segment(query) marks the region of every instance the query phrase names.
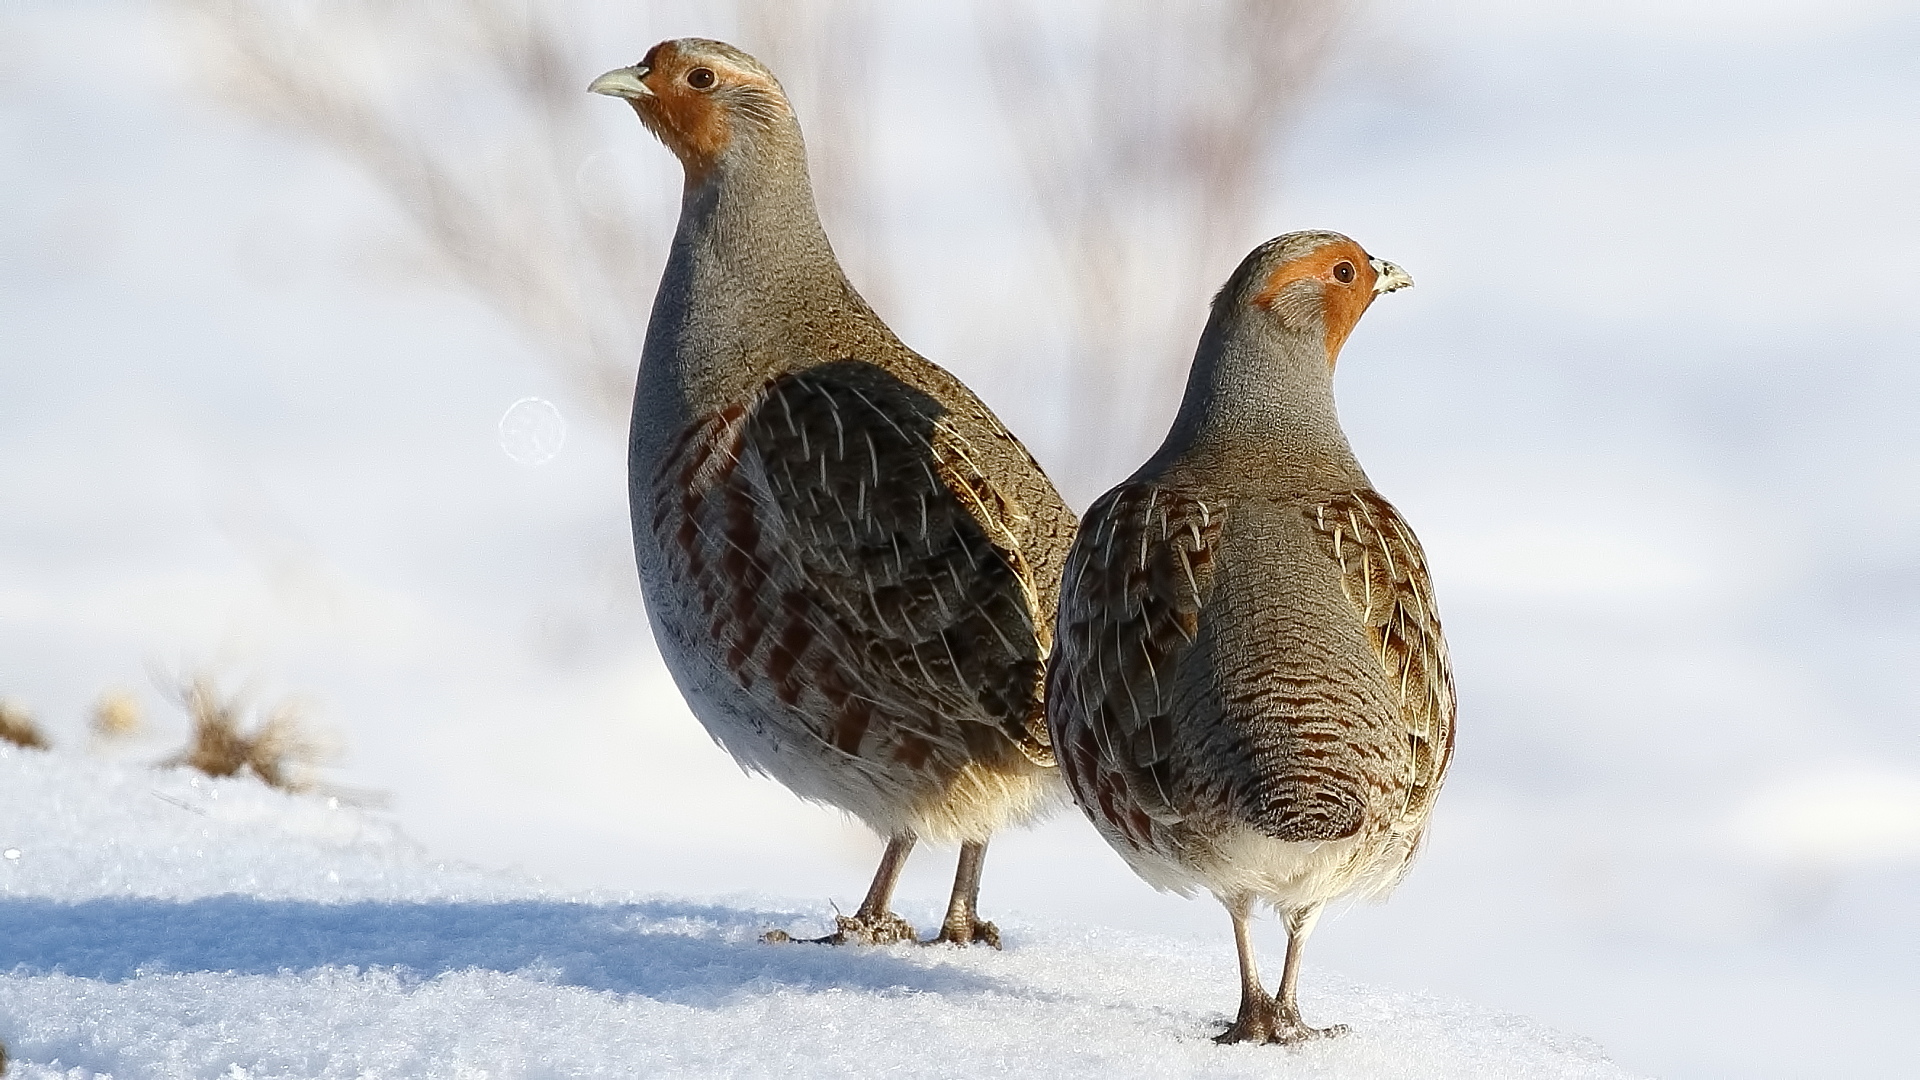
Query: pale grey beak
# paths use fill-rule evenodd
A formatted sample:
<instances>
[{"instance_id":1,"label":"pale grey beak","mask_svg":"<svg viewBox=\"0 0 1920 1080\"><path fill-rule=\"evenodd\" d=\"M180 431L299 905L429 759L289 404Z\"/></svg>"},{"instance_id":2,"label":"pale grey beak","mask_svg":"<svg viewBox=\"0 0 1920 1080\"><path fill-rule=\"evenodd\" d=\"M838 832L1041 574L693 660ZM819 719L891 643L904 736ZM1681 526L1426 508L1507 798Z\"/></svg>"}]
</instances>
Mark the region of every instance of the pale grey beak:
<instances>
[{"instance_id":1,"label":"pale grey beak","mask_svg":"<svg viewBox=\"0 0 1920 1080\"><path fill-rule=\"evenodd\" d=\"M1377 275L1373 290L1376 295L1414 286L1413 280L1404 270L1395 264L1375 257L1369 260Z\"/></svg>"},{"instance_id":2,"label":"pale grey beak","mask_svg":"<svg viewBox=\"0 0 1920 1080\"><path fill-rule=\"evenodd\" d=\"M588 92L631 99L654 97L653 93L642 80L651 70L645 64L613 70L598 77L588 87Z\"/></svg>"}]
</instances>

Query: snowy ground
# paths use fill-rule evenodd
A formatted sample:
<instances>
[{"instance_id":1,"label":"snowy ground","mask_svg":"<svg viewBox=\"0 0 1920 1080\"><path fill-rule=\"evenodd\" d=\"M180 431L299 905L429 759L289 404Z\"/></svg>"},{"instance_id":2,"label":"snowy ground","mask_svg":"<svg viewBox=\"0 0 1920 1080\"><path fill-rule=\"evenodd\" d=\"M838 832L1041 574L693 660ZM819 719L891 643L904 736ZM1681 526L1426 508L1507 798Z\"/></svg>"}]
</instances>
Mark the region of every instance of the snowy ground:
<instances>
[{"instance_id":1,"label":"snowy ground","mask_svg":"<svg viewBox=\"0 0 1920 1080\"><path fill-rule=\"evenodd\" d=\"M248 779L218 780L0 746L0 785L13 807L0 832L0 1030L19 1078L522 1077L681 1075L1504 1077L1624 1077L1592 1042L1471 1005L1368 987L1312 969L1303 988L1312 1019L1350 1024L1350 1037L1301 1049L1216 1047L1207 1038L1230 1020L1236 992L1230 949L1003 915L1007 950L769 946L757 939L770 926L820 929L830 913L816 904L565 894L516 877L437 862L388 822L318 796L286 797Z\"/></svg>"},{"instance_id":2,"label":"snowy ground","mask_svg":"<svg viewBox=\"0 0 1920 1080\"><path fill-rule=\"evenodd\" d=\"M1345 351L1338 389L1344 423L1376 483L1409 515L1429 550L1460 681L1460 749L1423 858L1390 903L1332 912L1315 933L1309 1016L1360 1022L1376 999L1325 974L1525 1015L1596 1040L1632 1071L1675 1077L1920 1076L1912 1023L1920 1007L1920 461L1920 213L1920 15L1909 0L1426 5L1379 0L1291 146L1255 240L1295 227L1337 227L1409 269L1420 285L1376 306ZM157 738L126 761L153 761L177 745L182 723L148 672L201 664L307 700L352 753L336 779L387 793L404 832L450 860L539 876L553 894L478 872L436 871L380 825L306 809L263 814L320 853L195 867L156 821L202 818L148 795L123 808L127 857L157 860L141 889L192 903L240 886L278 901L533 901L565 940L603 942L558 913L577 895L720 896L761 889L805 900L733 903L686 939L712 949L759 926L754 912L857 902L879 848L872 836L735 769L688 717L650 650L627 549L622 444L503 320L421 269L404 215L339 160L210 102L159 2L0 3L0 693L37 711L65 752L80 753L94 696L119 685L145 701ZM1029 239L1035 224L973 56L970 11L930 2L889 24L890 60L872 75L892 152L878 162L894 268L886 314L907 341L965 377L1048 462L1060 453L1044 307L1057 301ZM1215 905L1153 894L1072 814L994 842L982 898L1017 946L1005 957L870 954L877 970L1003 981L1091 925L1158 942L1138 961L1099 941L1086 954L1155 977L1211 965L1161 998L1182 1054L1230 1007L1226 926ZM259 927L271 950L147 957L180 970L113 981L114 963L6 984L37 999L27 1024L52 1023L85 995L176 985L196 1039L248 1041L258 1022L221 1004L229 983L255 979L293 1000L286 1023L321 1023L281 961L380 965L395 954L262 902L201 917ZM417 979L343 999L419 1003L475 979L546 997L630 986L517 973L531 954L482 914ZM608 102L598 177L672 195L672 165L621 108ZM499 418L528 395L553 400L571 425L563 453L535 468L502 453ZM132 872L81 844L35 903L120 892ZM18 1054L139 1074L140 1065L79 1055L94 1036L7 1028ZM901 890L922 923L946 892L952 852L917 852ZM595 74L668 34L733 32L695 17L607 41ZM1029 1007L1071 1009L1093 982L1020 973ZM29 830L0 880L39 873L58 844ZM910 1011L873 972L824 986ZM0 785L0 833L45 809ZM74 948L72 925L50 922L38 956ZM445 1014L439 1037L478 1039L486 1029ZM227 955L264 970L230 978L204 972ZM415 1039L399 1022L365 1025L365 1040ZM304 1066L208 1053L269 1075ZM1196 327L1213 280L1185 282ZM441 99L446 114L481 126L482 112ZM106 911L106 928L159 915Z\"/></svg>"}]
</instances>

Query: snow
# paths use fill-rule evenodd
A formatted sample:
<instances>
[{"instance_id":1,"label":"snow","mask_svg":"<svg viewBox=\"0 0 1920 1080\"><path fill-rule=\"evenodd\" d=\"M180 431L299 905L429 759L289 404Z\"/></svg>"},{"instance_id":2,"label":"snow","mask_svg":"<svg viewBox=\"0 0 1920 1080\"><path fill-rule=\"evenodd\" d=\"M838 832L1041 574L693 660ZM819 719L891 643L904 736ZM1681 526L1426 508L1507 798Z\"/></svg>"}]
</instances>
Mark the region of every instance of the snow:
<instances>
[{"instance_id":1,"label":"snow","mask_svg":"<svg viewBox=\"0 0 1920 1080\"><path fill-rule=\"evenodd\" d=\"M1295 1049L1212 1045L1236 1003L1234 964L1225 934L1211 946L1003 915L1005 952L910 946L841 949L760 942L770 927L822 930L831 913L819 905L752 898L615 897L550 890L534 880L439 862L382 816L318 796L282 795L246 777L221 780L0 745L0 787L10 802L0 845L17 854L0 867L0 1028L17 1078L522 1077L674 1075L1505 1077L1625 1077L1592 1042L1476 1006L1357 984L1310 965L1302 985L1309 1016L1350 1024L1350 1036Z\"/></svg>"}]
</instances>

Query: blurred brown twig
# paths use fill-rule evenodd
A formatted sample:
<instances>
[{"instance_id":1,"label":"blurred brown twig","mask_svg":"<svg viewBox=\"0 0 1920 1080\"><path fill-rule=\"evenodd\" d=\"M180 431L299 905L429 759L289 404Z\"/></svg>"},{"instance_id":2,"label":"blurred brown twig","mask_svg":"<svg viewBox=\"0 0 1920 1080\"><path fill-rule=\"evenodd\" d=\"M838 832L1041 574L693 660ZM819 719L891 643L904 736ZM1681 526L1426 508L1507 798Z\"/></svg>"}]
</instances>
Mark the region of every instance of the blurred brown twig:
<instances>
[{"instance_id":1,"label":"blurred brown twig","mask_svg":"<svg viewBox=\"0 0 1920 1080\"><path fill-rule=\"evenodd\" d=\"M594 126L613 106L584 92L586 80L615 61L587 44L585 11L499 0L443 0L398 6L366 0L331 0L297 5L281 0L178 0L198 16L203 61L224 97L256 116L322 143L359 167L410 216L430 252L454 277L529 333L604 422L623 425L653 290L675 216L679 185L649 191L587 172L602 150ZM855 263L877 261L860 163L867 111L858 78L871 0L738 0L736 15L747 37L809 102L816 163L816 193ZM428 103L450 96L474 103L482 118L477 129ZM676 5L656 0L625 12L638 22L659 21ZM619 58L630 63L651 38L623 41ZM883 276L869 271L861 284L877 292Z\"/></svg>"},{"instance_id":2,"label":"blurred brown twig","mask_svg":"<svg viewBox=\"0 0 1920 1080\"><path fill-rule=\"evenodd\" d=\"M1013 135L1069 293L1071 459L1065 474L1083 484L1111 460L1138 461L1158 440L1177 405L1193 342L1205 318L1205 302L1241 256L1265 236L1257 235L1276 150L1309 97L1347 12L1344 0L1222 0L1177 4L1122 0L1065 8L1032 0L997 0L981 8L977 24L995 90Z\"/></svg>"},{"instance_id":3,"label":"blurred brown twig","mask_svg":"<svg viewBox=\"0 0 1920 1080\"><path fill-rule=\"evenodd\" d=\"M576 180L594 145L586 124L580 72L589 66L537 11L500 0L459 0L414 6L340 2L298 6L261 0L185 0L203 19L208 62L225 97L251 113L323 143L356 164L409 214L432 253L460 281L528 331L597 410L617 417L630 394L632 359L637 356L640 325L606 298L646 296L647 254L658 245L643 216L613 197L586 204ZM487 101L490 132L504 141L492 146L433 132L394 101L403 58L441 60L437 74L458 85L458 93Z\"/></svg>"},{"instance_id":4,"label":"blurred brown twig","mask_svg":"<svg viewBox=\"0 0 1920 1080\"><path fill-rule=\"evenodd\" d=\"M433 0L404 6L372 0L177 0L198 12L222 92L250 111L328 145L356 164L409 213L438 263L529 332L607 423L622 422L678 187L583 183L583 171L604 151L583 80L613 62L587 45L592 29L613 11L626 20L624 55L652 43L651 27L698 11L697 25L725 28L779 72L807 121L817 201L853 280L884 311L889 283L872 181L879 152L868 76L886 9L872 0L740 0L719 9L660 0L622 6L503 0ZM1106 462L1138 459L1176 406L1190 345L1205 317L1205 298L1258 235L1277 149L1320 76L1347 11L1346 0L1208 0L1184 5L1122 0L1085 4L981 0L975 10L987 73L1015 141L1063 284L1069 347L1066 409L1071 457L1057 473L1072 487L1103 483ZM1022 327L1008 327L1008 340L1032 340ZM421 102L476 102L463 110Z\"/></svg>"}]
</instances>

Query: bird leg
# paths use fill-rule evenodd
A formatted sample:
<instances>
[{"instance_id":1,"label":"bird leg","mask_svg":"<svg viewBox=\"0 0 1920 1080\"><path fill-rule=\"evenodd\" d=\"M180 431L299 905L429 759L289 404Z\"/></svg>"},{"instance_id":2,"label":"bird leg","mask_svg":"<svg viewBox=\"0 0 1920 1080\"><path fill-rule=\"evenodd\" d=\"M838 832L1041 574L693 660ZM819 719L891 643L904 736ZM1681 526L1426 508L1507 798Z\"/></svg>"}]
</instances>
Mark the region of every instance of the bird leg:
<instances>
[{"instance_id":1,"label":"bird leg","mask_svg":"<svg viewBox=\"0 0 1920 1080\"><path fill-rule=\"evenodd\" d=\"M914 928L890 910L892 896L907 858L918 838L911 830L904 830L890 838L867 894L853 918L837 917L836 943L889 944L918 939Z\"/></svg>"},{"instance_id":2,"label":"bird leg","mask_svg":"<svg viewBox=\"0 0 1920 1080\"><path fill-rule=\"evenodd\" d=\"M1305 943L1318 919L1322 905L1316 903L1303 908L1287 912L1285 918L1289 937L1279 996L1275 1006L1275 1016L1281 1027L1274 1040L1289 1043L1345 1035L1349 1030L1346 1024L1317 1029L1306 1026L1300 1016L1297 1000L1297 982Z\"/></svg>"},{"instance_id":3,"label":"bird leg","mask_svg":"<svg viewBox=\"0 0 1920 1080\"><path fill-rule=\"evenodd\" d=\"M977 918L977 902L980 879L987 842L964 841L962 845L949 907L940 934L925 944L944 943L961 946L982 942L996 949L1001 949L1000 933L994 924Z\"/></svg>"},{"instance_id":4,"label":"bird leg","mask_svg":"<svg viewBox=\"0 0 1920 1080\"><path fill-rule=\"evenodd\" d=\"M839 945L850 944L883 945L918 939L913 927L890 910L891 898L905 862L917 839L913 831L904 831L890 838L868 893L853 917L836 916L836 931L822 938L798 939L801 943ZM761 939L771 944L795 941L783 930L771 930Z\"/></svg>"},{"instance_id":5,"label":"bird leg","mask_svg":"<svg viewBox=\"0 0 1920 1080\"><path fill-rule=\"evenodd\" d=\"M1213 1041L1223 1044L1250 1042L1293 1044L1346 1033L1344 1024L1322 1029L1308 1028L1301 1020L1297 1006L1296 989L1301 952L1320 911L1318 904L1286 914L1289 942L1278 1002L1266 992L1260 981L1250 933L1251 897L1243 896L1223 900L1232 917L1241 976L1241 1003L1236 1021Z\"/></svg>"},{"instance_id":6,"label":"bird leg","mask_svg":"<svg viewBox=\"0 0 1920 1080\"><path fill-rule=\"evenodd\" d=\"M1223 900L1232 918L1241 979L1241 1000L1237 1019L1227 1030L1215 1038L1215 1043L1228 1044L1246 1041L1267 1042L1272 1034L1274 1002L1262 986L1252 945L1248 923L1251 898L1245 895Z\"/></svg>"}]
</instances>

